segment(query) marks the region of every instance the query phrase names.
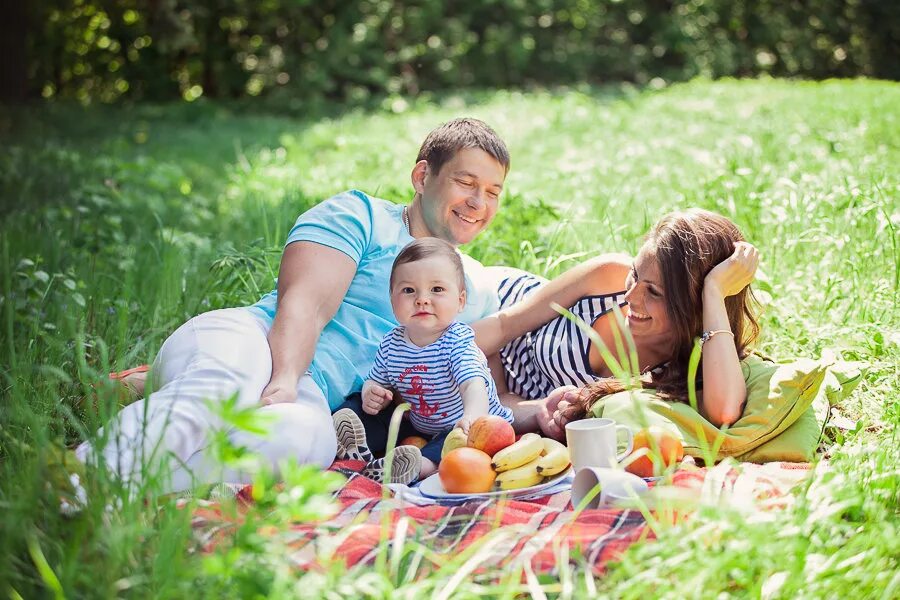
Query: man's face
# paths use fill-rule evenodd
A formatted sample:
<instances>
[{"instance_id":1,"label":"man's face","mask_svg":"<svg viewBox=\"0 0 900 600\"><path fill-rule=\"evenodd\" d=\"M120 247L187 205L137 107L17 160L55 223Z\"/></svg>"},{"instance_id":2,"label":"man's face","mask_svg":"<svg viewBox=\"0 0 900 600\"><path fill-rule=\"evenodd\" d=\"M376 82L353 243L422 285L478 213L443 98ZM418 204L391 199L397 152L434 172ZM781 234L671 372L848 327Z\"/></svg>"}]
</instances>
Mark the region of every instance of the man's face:
<instances>
[{"instance_id":1,"label":"man's face","mask_svg":"<svg viewBox=\"0 0 900 600\"><path fill-rule=\"evenodd\" d=\"M460 151L435 174L428 165L424 165L424 175L417 180L415 170L413 177L416 190L422 197L423 219L429 235L443 239L452 244L457 245L468 243L487 227L495 215L506 174L503 165L482 149L469 148Z\"/></svg>"}]
</instances>

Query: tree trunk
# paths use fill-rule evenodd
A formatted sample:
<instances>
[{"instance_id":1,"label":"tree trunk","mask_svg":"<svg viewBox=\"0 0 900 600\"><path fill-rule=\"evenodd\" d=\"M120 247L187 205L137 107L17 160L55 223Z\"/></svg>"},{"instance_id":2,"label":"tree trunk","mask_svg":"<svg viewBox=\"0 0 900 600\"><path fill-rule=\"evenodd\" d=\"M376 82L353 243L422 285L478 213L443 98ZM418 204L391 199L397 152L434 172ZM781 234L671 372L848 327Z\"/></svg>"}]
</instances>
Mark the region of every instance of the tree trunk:
<instances>
[{"instance_id":1,"label":"tree trunk","mask_svg":"<svg viewBox=\"0 0 900 600\"><path fill-rule=\"evenodd\" d=\"M27 53L26 38L27 22L26 3L22 0L0 0L0 12L3 16L0 20L0 102L13 103L19 103L26 100L28 93L27 68Z\"/></svg>"}]
</instances>

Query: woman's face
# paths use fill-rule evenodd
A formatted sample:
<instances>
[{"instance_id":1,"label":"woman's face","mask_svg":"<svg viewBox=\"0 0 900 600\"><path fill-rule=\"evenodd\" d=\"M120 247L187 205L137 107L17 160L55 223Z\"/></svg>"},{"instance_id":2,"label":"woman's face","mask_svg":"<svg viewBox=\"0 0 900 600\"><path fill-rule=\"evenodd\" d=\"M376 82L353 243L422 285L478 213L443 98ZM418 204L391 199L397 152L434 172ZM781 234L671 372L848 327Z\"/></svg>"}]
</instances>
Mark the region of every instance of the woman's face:
<instances>
[{"instance_id":1,"label":"woman's face","mask_svg":"<svg viewBox=\"0 0 900 600\"><path fill-rule=\"evenodd\" d=\"M659 263L652 248L644 245L633 263L632 269L626 280L626 293L625 298L628 303L628 311L627 320L629 328L633 335L642 336L656 336L667 338L674 335L666 308L666 301Z\"/></svg>"}]
</instances>

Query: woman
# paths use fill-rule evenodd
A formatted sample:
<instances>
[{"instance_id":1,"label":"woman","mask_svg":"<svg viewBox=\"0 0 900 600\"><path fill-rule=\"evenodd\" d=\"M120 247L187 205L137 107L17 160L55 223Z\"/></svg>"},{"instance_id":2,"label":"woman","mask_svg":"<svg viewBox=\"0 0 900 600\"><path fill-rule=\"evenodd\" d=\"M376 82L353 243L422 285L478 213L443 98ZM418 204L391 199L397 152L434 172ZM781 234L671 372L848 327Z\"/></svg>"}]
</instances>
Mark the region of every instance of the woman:
<instances>
[{"instance_id":1,"label":"woman","mask_svg":"<svg viewBox=\"0 0 900 600\"><path fill-rule=\"evenodd\" d=\"M527 423L519 421L516 429L541 428L548 435L562 439L565 423L586 413L598 398L624 389L597 348L574 323L562 316L507 343L523 318L517 311L530 310L534 319L534 300L551 288L579 281L580 297L570 310L592 326L608 348L616 349L616 321L612 306L623 306L624 327L634 342L643 385L657 390L659 395L677 401L687 401L687 367L696 337L702 340L702 364L697 383L700 412L717 427L739 419L747 393L740 363L760 331L752 309L751 283L759 261L758 251L745 240L735 225L726 218L705 210L694 209L665 216L653 227L632 265L617 264L606 257L600 267L587 262L549 283L521 271L512 272L498 287L503 311L474 324L480 346L492 357L491 365L498 388L506 403L536 403Z\"/></svg>"}]
</instances>

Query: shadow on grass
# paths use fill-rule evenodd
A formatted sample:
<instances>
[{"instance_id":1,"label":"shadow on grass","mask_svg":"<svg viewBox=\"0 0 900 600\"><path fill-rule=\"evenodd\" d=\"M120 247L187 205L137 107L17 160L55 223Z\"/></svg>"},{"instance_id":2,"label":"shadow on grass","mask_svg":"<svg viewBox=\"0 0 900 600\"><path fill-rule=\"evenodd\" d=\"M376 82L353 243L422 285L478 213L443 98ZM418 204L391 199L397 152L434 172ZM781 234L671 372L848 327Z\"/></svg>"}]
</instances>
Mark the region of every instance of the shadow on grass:
<instances>
[{"instance_id":1,"label":"shadow on grass","mask_svg":"<svg viewBox=\"0 0 900 600\"><path fill-rule=\"evenodd\" d=\"M200 186L196 189L212 196L222 191L226 173L263 149L280 147L287 136L301 139L309 128L324 121L338 121L349 116L396 115L432 110L449 111L462 115L498 101L498 96L544 95L552 99L568 95L575 90L605 104L642 94L644 89L628 84L595 86L582 84L549 88L534 86L502 91L471 89L420 94L416 99L380 96L357 104L325 104L292 108L287 103L264 99L235 101L199 101L191 103L80 106L73 103L50 103L20 107L6 107L0 114L0 134L9 146L5 158L0 158L0 215L70 200L73 191L85 183L115 180L115 164L135 162L157 165L175 165Z\"/></svg>"}]
</instances>

